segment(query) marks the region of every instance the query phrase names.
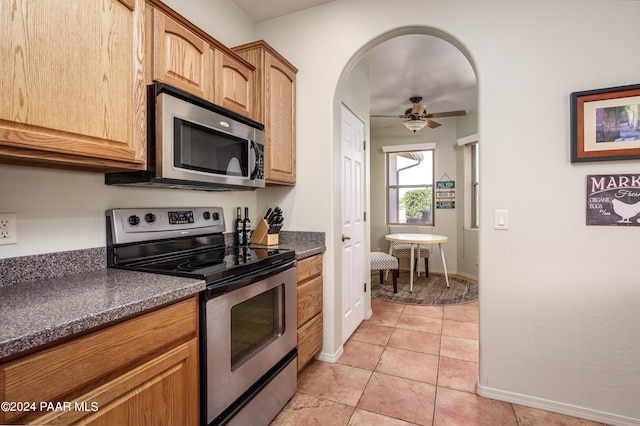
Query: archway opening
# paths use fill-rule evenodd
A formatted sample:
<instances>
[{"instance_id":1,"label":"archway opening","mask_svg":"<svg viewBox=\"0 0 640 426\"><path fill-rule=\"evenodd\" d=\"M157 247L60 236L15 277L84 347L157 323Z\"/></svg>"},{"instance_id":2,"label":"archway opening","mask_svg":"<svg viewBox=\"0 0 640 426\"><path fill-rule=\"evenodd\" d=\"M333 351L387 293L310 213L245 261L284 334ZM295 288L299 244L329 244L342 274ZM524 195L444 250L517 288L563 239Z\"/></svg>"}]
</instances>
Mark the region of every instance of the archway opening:
<instances>
[{"instance_id":1,"label":"archway opening","mask_svg":"<svg viewBox=\"0 0 640 426\"><path fill-rule=\"evenodd\" d=\"M461 185L466 184L464 147L459 144L458 140L478 132L477 107L477 72L472 56L463 44L449 34L440 30L426 27L403 27L380 35L363 46L354 54L343 70L334 97L334 167L339 169L340 137L340 121L337 112L343 103L365 120L367 127L367 141L369 145L367 163L367 195L365 204L369 223L366 240L370 251L386 251L387 247L384 238L388 228L385 183L384 154L380 151L381 144L389 143L407 145L425 142L435 138L440 147L439 152L448 152L446 159L436 157L434 180L439 180L442 173L457 182L455 208L448 212L435 211L434 226L430 233L449 234L453 243L447 247L447 265L450 272L457 273L464 262L476 268L461 274L477 279L477 267L479 255L478 229L471 229L467 215L469 198ZM433 39L455 51L469 69L473 79L474 108L467 113L462 126L450 119L438 130L413 134L401 125L376 124L371 117L374 104L380 88L377 83L370 83L372 62L371 55L377 50L384 50L385 45L400 42L408 37L418 39ZM440 52L424 47L417 52L411 53L415 67L426 61L437 62ZM422 90L426 94L431 88L408 85L399 95L395 112L400 113L404 106L401 99L414 95L423 95L415 92ZM388 80L396 84L413 71L407 68L405 73L398 73L388 76ZM343 268L340 250L336 250L334 259L338 272ZM446 101L447 90L440 90L438 97ZM432 98L427 100L432 107L439 108ZM446 63L441 66L440 72L447 73ZM341 203L336 198L336 209L341 208ZM335 169L334 176L340 176L340 170ZM338 236L341 230L336 227L335 232ZM369 298L367 310L371 313ZM457 261L464 256L465 262ZM442 106L450 109L454 107Z\"/></svg>"}]
</instances>

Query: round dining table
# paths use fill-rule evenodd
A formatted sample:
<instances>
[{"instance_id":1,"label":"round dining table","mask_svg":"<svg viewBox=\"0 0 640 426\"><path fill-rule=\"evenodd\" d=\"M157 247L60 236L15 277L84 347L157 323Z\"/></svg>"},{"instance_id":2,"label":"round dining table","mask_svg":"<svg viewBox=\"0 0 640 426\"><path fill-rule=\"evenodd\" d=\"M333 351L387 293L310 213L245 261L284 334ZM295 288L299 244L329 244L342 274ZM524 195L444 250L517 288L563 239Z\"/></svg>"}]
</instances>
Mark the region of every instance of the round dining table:
<instances>
[{"instance_id":1,"label":"round dining table","mask_svg":"<svg viewBox=\"0 0 640 426\"><path fill-rule=\"evenodd\" d=\"M411 245L410 268L410 292L412 292L413 286L413 272L415 259L414 256L414 250L421 244L438 244L441 255L447 287L449 287L449 282L444 252L442 248L442 243L448 242L448 237L439 235L414 233L402 233L398 234L389 234L385 236L385 239L392 242L406 243ZM392 254L393 248L392 244L389 253Z\"/></svg>"}]
</instances>

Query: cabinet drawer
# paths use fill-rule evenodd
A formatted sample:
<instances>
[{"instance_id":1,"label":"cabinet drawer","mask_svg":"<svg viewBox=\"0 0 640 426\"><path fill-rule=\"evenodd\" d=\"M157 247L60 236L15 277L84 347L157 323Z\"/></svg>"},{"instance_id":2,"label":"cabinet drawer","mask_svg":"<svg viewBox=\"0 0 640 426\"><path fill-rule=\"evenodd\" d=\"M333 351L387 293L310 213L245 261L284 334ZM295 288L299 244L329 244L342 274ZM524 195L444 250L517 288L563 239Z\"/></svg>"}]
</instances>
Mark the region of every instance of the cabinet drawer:
<instances>
[{"instance_id":1,"label":"cabinet drawer","mask_svg":"<svg viewBox=\"0 0 640 426\"><path fill-rule=\"evenodd\" d=\"M180 345L111 381L104 384L70 401L73 410L49 411L43 416L34 419L28 418L28 423L41 424L70 424L111 425L140 424L198 425L199 402L198 371L198 339L194 338L188 342ZM170 395L166 406L161 405L165 395ZM74 409L84 404L88 407L85 411Z\"/></svg>"},{"instance_id":2,"label":"cabinet drawer","mask_svg":"<svg viewBox=\"0 0 640 426\"><path fill-rule=\"evenodd\" d=\"M298 372L300 372L313 358L322 348L323 334L322 312L310 320L305 325L298 329Z\"/></svg>"},{"instance_id":3,"label":"cabinet drawer","mask_svg":"<svg viewBox=\"0 0 640 426\"><path fill-rule=\"evenodd\" d=\"M297 282L300 283L312 277L317 276L322 274L323 256L320 254L314 256L303 259L298 261L296 266L297 268Z\"/></svg>"},{"instance_id":4,"label":"cabinet drawer","mask_svg":"<svg viewBox=\"0 0 640 426\"><path fill-rule=\"evenodd\" d=\"M197 298L191 298L75 339L0 366L0 400L7 401L37 402L42 401L60 401L65 396L76 393L86 386L119 370L132 367L157 353L188 339L197 336ZM6 413L6 418L0 419L0 423L9 421L23 413Z\"/></svg>"},{"instance_id":5,"label":"cabinet drawer","mask_svg":"<svg viewBox=\"0 0 640 426\"><path fill-rule=\"evenodd\" d=\"M299 285L297 289L298 311L297 315L298 327L299 328L316 315L322 311L323 303L322 297L323 291L323 280L322 276L318 276Z\"/></svg>"}]
</instances>

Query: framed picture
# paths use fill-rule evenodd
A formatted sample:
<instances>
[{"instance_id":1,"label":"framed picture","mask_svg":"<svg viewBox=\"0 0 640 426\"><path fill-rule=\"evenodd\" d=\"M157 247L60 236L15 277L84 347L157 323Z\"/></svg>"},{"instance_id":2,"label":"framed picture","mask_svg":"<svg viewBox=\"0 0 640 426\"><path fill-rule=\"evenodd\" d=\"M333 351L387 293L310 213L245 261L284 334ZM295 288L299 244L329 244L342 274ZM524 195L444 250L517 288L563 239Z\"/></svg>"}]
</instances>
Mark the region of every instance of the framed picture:
<instances>
[{"instance_id":1,"label":"framed picture","mask_svg":"<svg viewBox=\"0 0 640 426\"><path fill-rule=\"evenodd\" d=\"M571 163L610 160L640 159L640 84L571 93Z\"/></svg>"}]
</instances>

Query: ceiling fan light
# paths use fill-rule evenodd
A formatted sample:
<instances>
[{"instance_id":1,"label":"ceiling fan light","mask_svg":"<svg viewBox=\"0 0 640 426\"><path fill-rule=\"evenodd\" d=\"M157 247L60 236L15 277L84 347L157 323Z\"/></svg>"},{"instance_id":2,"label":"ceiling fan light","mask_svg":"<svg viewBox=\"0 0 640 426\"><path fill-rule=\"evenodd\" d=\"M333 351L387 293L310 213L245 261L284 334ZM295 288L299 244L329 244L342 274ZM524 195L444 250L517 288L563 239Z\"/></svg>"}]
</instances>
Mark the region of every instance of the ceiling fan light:
<instances>
[{"instance_id":1,"label":"ceiling fan light","mask_svg":"<svg viewBox=\"0 0 640 426\"><path fill-rule=\"evenodd\" d=\"M415 133L425 127L426 123L424 121L420 120L411 120L403 122L404 126Z\"/></svg>"}]
</instances>

